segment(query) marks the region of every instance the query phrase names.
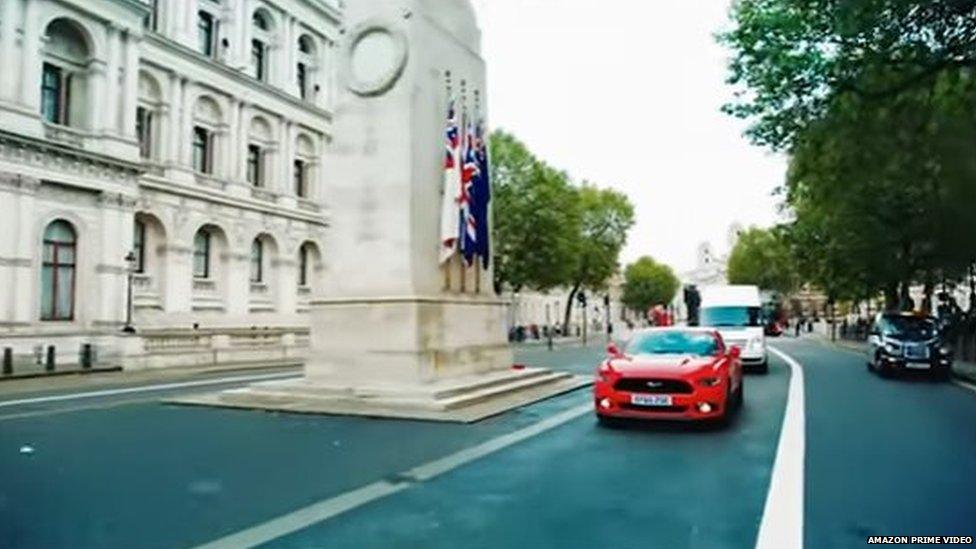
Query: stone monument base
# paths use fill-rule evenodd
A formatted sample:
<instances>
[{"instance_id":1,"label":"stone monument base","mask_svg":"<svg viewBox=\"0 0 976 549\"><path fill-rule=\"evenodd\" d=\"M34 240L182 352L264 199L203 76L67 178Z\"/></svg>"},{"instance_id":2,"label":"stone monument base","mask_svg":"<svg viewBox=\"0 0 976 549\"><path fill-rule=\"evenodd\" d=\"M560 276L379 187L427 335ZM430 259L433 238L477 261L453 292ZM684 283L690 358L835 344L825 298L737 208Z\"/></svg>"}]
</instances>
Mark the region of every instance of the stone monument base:
<instances>
[{"instance_id":1,"label":"stone monument base","mask_svg":"<svg viewBox=\"0 0 976 549\"><path fill-rule=\"evenodd\" d=\"M354 386L311 380L307 378L257 383L244 388L187 396L169 401L177 404L200 405L298 413L347 415L469 423L585 386L592 382L590 377L538 368L513 369L448 378L439 381L391 386Z\"/></svg>"}]
</instances>

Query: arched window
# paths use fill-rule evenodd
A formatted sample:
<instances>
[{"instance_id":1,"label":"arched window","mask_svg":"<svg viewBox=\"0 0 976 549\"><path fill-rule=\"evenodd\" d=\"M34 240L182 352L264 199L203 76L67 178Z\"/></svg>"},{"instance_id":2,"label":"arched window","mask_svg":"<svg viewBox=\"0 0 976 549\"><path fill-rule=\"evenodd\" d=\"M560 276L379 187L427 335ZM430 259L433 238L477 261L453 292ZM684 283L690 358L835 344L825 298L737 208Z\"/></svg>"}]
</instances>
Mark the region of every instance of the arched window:
<instances>
[{"instance_id":1,"label":"arched window","mask_svg":"<svg viewBox=\"0 0 976 549\"><path fill-rule=\"evenodd\" d=\"M268 55L268 45L270 41L271 28L272 26L269 15L263 10L256 10L252 16L252 24L253 36L251 44L251 50L250 61L252 76L258 80L265 81L270 70Z\"/></svg>"},{"instance_id":2,"label":"arched window","mask_svg":"<svg viewBox=\"0 0 976 549\"><path fill-rule=\"evenodd\" d=\"M193 128L192 143L192 160L194 170L200 173L208 174L212 173L212 141L210 131L203 127L198 126Z\"/></svg>"},{"instance_id":3,"label":"arched window","mask_svg":"<svg viewBox=\"0 0 976 549\"><path fill-rule=\"evenodd\" d=\"M308 286L308 271L309 263L308 265L309 256L308 245L303 243L299 249L299 270L298 274L299 276L298 283L300 287L304 287Z\"/></svg>"},{"instance_id":4,"label":"arched window","mask_svg":"<svg viewBox=\"0 0 976 549\"><path fill-rule=\"evenodd\" d=\"M213 14L207 11L199 10L197 17L197 32L198 50L203 54L209 57L216 57L217 47L217 34L218 36L217 22Z\"/></svg>"},{"instance_id":5,"label":"arched window","mask_svg":"<svg viewBox=\"0 0 976 549\"><path fill-rule=\"evenodd\" d=\"M76 262L76 234L72 225L65 220L55 220L47 226L44 233L41 281L41 320L73 320Z\"/></svg>"},{"instance_id":6,"label":"arched window","mask_svg":"<svg viewBox=\"0 0 976 549\"><path fill-rule=\"evenodd\" d=\"M211 273L211 243L212 237L210 232L205 228L201 228L196 234L194 238L193 249L193 277L206 279L210 277Z\"/></svg>"},{"instance_id":7,"label":"arched window","mask_svg":"<svg viewBox=\"0 0 976 549\"><path fill-rule=\"evenodd\" d=\"M83 128L88 126L87 114L82 107L86 101L87 81L90 70L91 52L84 34L78 24L68 19L60 18L51 22L45 30L46 38L42 54L43 60L41 75L41 114L44 120L49 123Z\"/></svg>"},{"instance_id":8,"label":"arched window","mask_svg":"<svg viewBox=\"0 0 976 549\"><path fill-rule=\"evenodd\" d=\"M262 283L264 276L264 248L263 243L259 238L255 238L252 242L250 258L250 281L253 283Z\"/></svg>"},{"instance_id":9,"label":"arched window","mask_svg":"<svg viewBox=\"0 0 976 549\"><path fill-rule=\"evenodd\" d=\"M315 48L314 39L309 34L304 34L298 38L298 58L296 68L296 82L300 98L308 100L313 99L316 85L315 80L316 69Z\"/></svg>"},{"instance_id":10,"label":"arched window","mask_svg":"<svg viewBox=\"0 0 976 549\"><path fill-rule=\"evenodd\" d=\"M145 252L146 224L141 220L137 218L134 222L133 247L133 251L136 259L134 267L134 272L141 274L145 272Z\"/></svg>"}]
</instances>

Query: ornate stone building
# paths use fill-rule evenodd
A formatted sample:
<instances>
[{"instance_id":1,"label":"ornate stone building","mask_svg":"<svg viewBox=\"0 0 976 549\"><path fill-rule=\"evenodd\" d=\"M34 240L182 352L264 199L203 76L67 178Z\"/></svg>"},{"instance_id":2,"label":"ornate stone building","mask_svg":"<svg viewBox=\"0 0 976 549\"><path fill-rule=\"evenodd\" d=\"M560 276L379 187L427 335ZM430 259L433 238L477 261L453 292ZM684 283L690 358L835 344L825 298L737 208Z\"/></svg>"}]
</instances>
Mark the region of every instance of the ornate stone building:
<instances>
[{"instance_id":1,"label":"ornate stone building","mask_svg":"<svg viewBox=\"0 0 976 549\"><path fill-rule=\"evenodd\" d=\"M39 347L56 346L60 362L76 362L81 344L92 343L104 361L125 353L129 365L146 366L215 360L222 348L227 361L268 355L250 351L263 345L283 357L302 337L307 303L324 270L327 190L323 186L322 155L330 140L336 49L343 14L340 0L0 0L0 347L11 347L18 357L37 355ZM123 334L130 271L136 336ZM271 328L259 343L250 327Z\"/></svg>"}]
</instances>

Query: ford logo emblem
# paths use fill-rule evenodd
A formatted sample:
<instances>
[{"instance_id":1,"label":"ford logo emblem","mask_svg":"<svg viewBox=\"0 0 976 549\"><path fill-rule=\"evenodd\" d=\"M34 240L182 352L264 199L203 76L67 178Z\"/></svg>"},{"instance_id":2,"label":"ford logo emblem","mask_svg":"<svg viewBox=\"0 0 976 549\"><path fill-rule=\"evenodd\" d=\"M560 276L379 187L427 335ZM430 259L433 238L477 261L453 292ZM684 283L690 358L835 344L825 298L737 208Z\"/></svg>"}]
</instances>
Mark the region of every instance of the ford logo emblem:
<instances>
[{"instance_id":1,"label":"ford logo emblem","mask_svg":"<svg viewBox=\"0 0 976 549\"><path fill-rule=\"evenodd\" d=\"M651 388L657 388L663 386L663 382L652 381L650 381L646 383L647 386Z\"/></svg>"}]
</instances>

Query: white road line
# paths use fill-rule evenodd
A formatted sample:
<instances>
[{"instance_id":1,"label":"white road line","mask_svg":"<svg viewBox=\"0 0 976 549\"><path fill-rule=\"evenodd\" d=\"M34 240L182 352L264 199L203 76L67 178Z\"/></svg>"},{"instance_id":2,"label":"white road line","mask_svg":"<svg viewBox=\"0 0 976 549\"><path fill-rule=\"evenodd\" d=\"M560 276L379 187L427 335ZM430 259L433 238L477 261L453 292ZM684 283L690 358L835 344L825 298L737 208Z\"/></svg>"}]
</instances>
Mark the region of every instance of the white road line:
<instances>
[{"instance_id":1,"label":"white road line","mask_svg":"<svg viewBox=\"0 0 976 549\"><path fill-rule=\"evenodd\" d=\"M195 549L233 549L260 545L326 520L348 511L408 488L414 483L431 479L471 462L562 425L585 414L593 412L593 405L588 403L556 414L527 427L408 470L400 475L404 481L379 481L316 503L200 546Z\"/></svg>"},{"instance_id":2,"label":"white road line","mask_svg":"<svg viewBox=\"0 0 976 549\"><path fill-rule=\"evenodd\" d=\"M971 391L976 392L976 386L968 382L957 379L952 379L951 382L956 385L963 388Z\"/></svg>"},{"instance_id":3,"label":"white road line","mask_svg":"<svg viewBox=\"0 0 976 549\"><path fill-rule=\"evenodd\" d=\"M791 357L775 348L768 348L790 366L791 373L783 422L756 545L756 549L803 549L805 440L805 425L804 378L802 366Z\"/></svg>"},{"instance_id":4,"label":"white road line","mask_svg":"<svg viewBox=\"0 0 976 549\"><path fill-rule=\"evenodd\" d=\"M101 390L39 397L12 400L0 401L0 408L32 404L37 404L126 394L161 391L175 389L216 385L239 382L262 381L280 379L288 379L301 377L301 374L291 373L276 373L268 374L236 376L193 381L179 382Z\"/></svg>"}]
</instances>

